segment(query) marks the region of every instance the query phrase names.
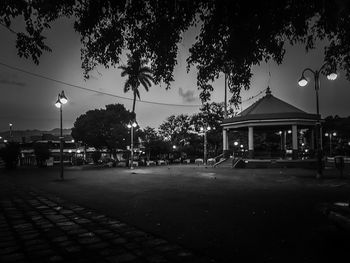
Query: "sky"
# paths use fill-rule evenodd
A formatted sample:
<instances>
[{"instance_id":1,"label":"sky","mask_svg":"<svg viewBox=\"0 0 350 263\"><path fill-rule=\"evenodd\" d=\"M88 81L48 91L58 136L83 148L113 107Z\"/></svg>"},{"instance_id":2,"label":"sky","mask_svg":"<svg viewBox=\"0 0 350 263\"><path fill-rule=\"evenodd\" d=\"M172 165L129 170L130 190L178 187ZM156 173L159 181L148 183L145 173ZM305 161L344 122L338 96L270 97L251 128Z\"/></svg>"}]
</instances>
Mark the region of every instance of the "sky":
<instances>
[{"instance_id":1,"label":"sky","mask_svg":"<svg viewBox=\"0 0 350 263\"><path fill-rule=\"evenodd\" d=\"M77 117L89 110L103 108L108 104L119 103L124 104L129 111L132 107L132 94L122 92L125 79L120 76L121 71L117 68L106 69L99 67L91 73L91 78L85 81L81 67L80 50L81 46L79 35L74 32L72 21L65 19L59 19L52 26L51 30L44 32L47 39L47 44L52 48L52 52L43 54L38 65L29 59L19 58L15 45L15 35L9 32L4 28L0 28L0 131L5 131L9 129L9 123L13 124L13 130L39 129L44 131L59 127L59 111L54 105L59 93L63 90L70 101L63 107L63 128L72 128ZM300 88L297 83L304 68L318 69L323 63L323 43L318 43L317 48L307 53L302 45L288 46L283 63L277 66L274 62L263 63L259 66L254 66L250 89L241 93L242 100L246 100L242 105L242 110L246 108L264 95L261 91L270 86L273 95L309 113L316 113L316 101L313 79L306 87ZM142 87L140 92L141 100L187 106L167 106L136 101L136 112L139 125L143 128L147 126L156 128L172 114L191 114L198 112L200 103L199 92L196 85L196 71L193 67L187 74L186 67L186 59L189 55L188 51L198 32L194 27L184 34L182 42L179 44L178 63L174 71L174 80L170 90L166 90L164 85L153 85L147 93ZM348 103L350 92L350 82L346 80L344 72L338 72L338 78L334 81L330 81L323 75L320 79L321 84L319 94L320 112L322 116L337 115L341 117L346 117L350 115ZM31 75L21 71L8 68L4 64L45 77L86 88L105 92L124 97L130 98L130 100L95 93L65 85ZM211 101L220 102L224 101L224 82L223 75L213 83L214 89ZM126 59L122 58L121 64L126 63ZM253 99L248 99L260 93Z\"/></svg>"}]
</instances>

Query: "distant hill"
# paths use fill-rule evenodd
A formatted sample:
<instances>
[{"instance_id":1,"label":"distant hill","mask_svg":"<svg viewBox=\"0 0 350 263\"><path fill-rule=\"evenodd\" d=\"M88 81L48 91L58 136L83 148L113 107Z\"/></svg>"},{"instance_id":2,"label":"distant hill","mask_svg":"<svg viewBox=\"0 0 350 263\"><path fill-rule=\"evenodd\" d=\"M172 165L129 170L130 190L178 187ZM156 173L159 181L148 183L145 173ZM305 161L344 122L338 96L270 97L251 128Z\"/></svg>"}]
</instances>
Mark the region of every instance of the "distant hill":
<instances>
[{"instance_id":1,"label":"distant hill","mask_svg":"<svg viewBox=\"0 0 350 263\"><path fill-rule=\"evenodd\" d=\"M27 142L31 141L31 137L41 136L44 134L48 134L58 136L60 135L60 128L56 128L48 131L38 130L37 129L31 130L13 130L12 132L13 140L16 141L21 142L23 137L24 138L25 138L26 143ZM5 132L0 132L0 136L5 139L9 139L10 137L10 132L8 131L3 131ZM63 135L68 137L71 133L71 129L63 129Z\"/></svg>"}]
</instances>

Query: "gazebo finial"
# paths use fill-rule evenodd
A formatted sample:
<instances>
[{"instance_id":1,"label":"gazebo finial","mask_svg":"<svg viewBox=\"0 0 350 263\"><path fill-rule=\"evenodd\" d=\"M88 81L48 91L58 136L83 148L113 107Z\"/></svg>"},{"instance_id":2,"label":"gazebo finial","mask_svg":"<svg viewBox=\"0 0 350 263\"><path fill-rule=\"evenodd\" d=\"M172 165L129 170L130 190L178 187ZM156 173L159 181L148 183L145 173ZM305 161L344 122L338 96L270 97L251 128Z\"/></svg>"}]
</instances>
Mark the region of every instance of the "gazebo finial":
<instances>
[{"instance_id":1,"label":"gazebo finial","mask_svg":"<svg viewBox=\"0 0 350 263\"><path fill-rule=\"evenodd\" d=\"M266 90L266 95L271 95L272 92L271 91L270 87L268 86Z\"/></svg>"}]
</instances>

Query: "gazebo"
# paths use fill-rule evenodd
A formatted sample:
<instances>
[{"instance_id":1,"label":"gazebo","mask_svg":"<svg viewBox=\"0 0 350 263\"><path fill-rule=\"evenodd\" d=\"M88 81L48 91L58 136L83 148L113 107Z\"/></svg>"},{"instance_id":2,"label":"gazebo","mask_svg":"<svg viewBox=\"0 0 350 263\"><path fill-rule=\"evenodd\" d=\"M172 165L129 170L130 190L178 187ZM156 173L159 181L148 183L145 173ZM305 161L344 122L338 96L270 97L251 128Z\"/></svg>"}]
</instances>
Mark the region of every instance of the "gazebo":
<instances>
[{"instance_id":1,"label":"gazebo","mask_svg":"<svg viewBox=\"0 0 350 263\"><path fill-rule=\"evenodd\" d=\"M254 147L254 134L266 130L280 136L280 150L286 152L286 138L291 136L291 150L293 159L298 159L298 151L301 145L308 145L308 149L313 150L315 145L314 138L314 131L317 120L317 114L310 114L272 95L270 88L268 87L266 91L266 95L260 99L236 116L226 119L224 119L221 125L223 129L223 150L224 154L231 152L229 148L229 134L235 131L247 132L247 146L244 151L248 152L248 158L254 158L255 154ZM304 131L310 131L307 138L301 136Z\"/></svg>"}]
</instances>

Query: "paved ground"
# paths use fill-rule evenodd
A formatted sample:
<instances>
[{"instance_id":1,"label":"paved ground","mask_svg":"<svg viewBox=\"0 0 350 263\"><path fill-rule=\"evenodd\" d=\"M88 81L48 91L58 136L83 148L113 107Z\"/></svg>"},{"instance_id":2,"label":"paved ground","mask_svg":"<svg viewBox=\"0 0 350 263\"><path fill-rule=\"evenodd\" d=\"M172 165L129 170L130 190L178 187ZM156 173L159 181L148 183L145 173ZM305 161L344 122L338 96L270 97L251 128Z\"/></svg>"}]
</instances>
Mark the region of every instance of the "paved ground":
<instances>
[{"instance_id":1,"label":"paved ground","mask_svg":"<svg viewBox=\"0 0 350 263\"><path fill-rule=\"evenodd\" d=\"M350 171L345 172L346 179L338 179L336 171L326 170L324 180L314 180L314 171L297 169L259 169L255 170L241 169L220 169L189 166L170 166L130 170L117 168L113 169L91 170L68 169L65 174L66 181L58 181L58 171L41 169L21 170L1 174L1 188L5 189L1 194L2 217L0 219L0 239L1 255L21 259L26 258L38 263L37 257L43 257L52 261L102 261L121 262L131 260L138 262L164 262L196 262L201 260L205 262L212 258L219 262L319 262L334 261L348 255L348 248L350 244L349 234L337 228L320 213L319 208L323 203L339 201L348 201L350 197ZM15 185L17 190L12 192L10 185ZM124 243L114 243L121 237ZM37 248L42 254L35 254ZM41 240L36 248L36 240ZM60 199L51 196L57 196L67 201Z\"/></svg>"}]
</instances>

